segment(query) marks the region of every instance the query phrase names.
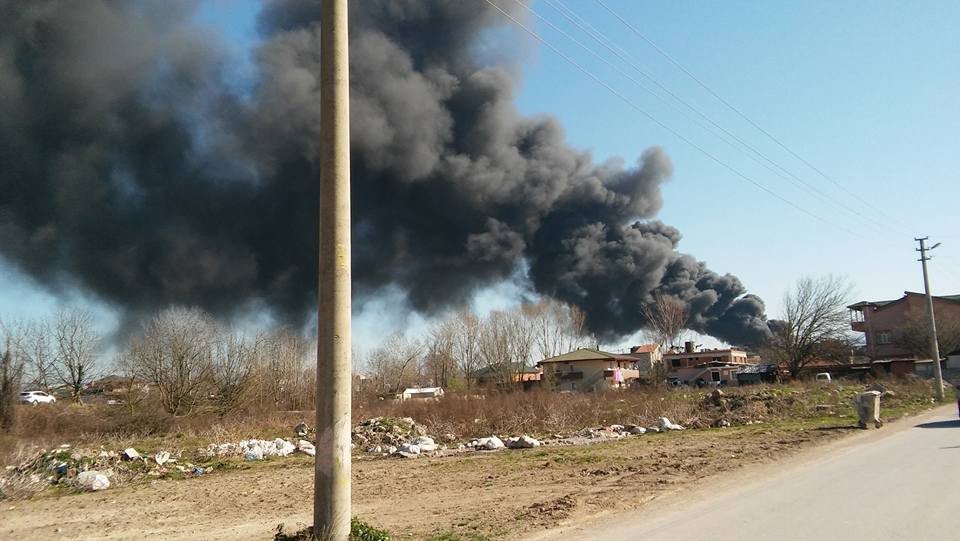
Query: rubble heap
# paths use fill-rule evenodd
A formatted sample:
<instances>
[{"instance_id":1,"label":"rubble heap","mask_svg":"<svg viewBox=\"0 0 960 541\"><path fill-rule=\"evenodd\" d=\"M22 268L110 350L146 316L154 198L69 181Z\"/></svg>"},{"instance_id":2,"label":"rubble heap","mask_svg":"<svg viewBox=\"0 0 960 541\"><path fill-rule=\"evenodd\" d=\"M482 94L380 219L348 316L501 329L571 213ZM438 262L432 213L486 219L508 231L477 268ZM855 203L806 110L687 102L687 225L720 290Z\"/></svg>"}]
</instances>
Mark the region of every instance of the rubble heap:
<instances>
[{"instance_id":1,"label":"rubble heap","mask_svg":"<svg viewBox=\"0 0 960 541\"><path fill-rule=\"evenodd\" d=\"M312 456L316 453L313 444L305 440L300 440L296 443L280 438L272 440L262 440L256 439L244 440L234 443L211 444L206 448L198 451L199 455L208 458L219 458L237 456L242 456L248 460L261 460L271 457L285 457L299 451Z\"/></svg>"},{"instance_id":2,"label":"rubble heap","mask_svg":"<svg viewBox=\"0 0 960 541\"><path fill-rule=\"evenodd\" d=\"M86 491L105 490L116 484L128 482L143 477L163 477L175 472L187 476L203 475L208 469L186 462L178 463L182 458L179 452L175 455L165 451L159 451L154 454L141 454L131 447L119 452L101 449L75 449L66 444L52 450L40 449L15 466L9 466L0 476L0 498L16 499L29 497L53 485L58 485Z\"/></svg>"},{"instance_id":3,"label":"rubble heap","mask_svg":"<svg viewBox=\"0 0 960 541\"><path fill-rule=\"evenodd\" d=\"M417 423L410 417L400 418L377 417L361 421L352 432L352 442L356 448L372 453L393 453L403 447L406 454L417 455L421 452L433 452L439 448L435 443L434 438L428 436L426 426ZM418 449L412 450L405 446L414 445ZM430 441L420 441L419 438L423 438Z\"/></svg>"}]
</instances>

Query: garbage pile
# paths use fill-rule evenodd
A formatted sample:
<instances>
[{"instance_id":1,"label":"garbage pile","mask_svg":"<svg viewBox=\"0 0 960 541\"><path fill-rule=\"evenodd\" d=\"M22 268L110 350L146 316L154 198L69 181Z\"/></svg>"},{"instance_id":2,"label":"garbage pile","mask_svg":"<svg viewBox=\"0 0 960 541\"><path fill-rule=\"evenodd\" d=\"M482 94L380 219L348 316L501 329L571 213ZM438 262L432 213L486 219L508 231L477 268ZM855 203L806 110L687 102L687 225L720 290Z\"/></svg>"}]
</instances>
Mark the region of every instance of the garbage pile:
<instances>
[{"instance_id":1,"label":"garbage pile","mask_svg":"<svg viewBox=\"0 0 960 541\"><path fill-rule=\"evenodd\" d=\"M119 452L101 449L75 449L66 444L52 450L40 449L15 466L8 466L0 476L0 498L18 499L28 497L54 485L64 486L83 491L96 491L105 490L118 483L123 483L144 477L164 477L175 472L187 476L203 475L212 469L194 465L189 462L178 463L182 458L180 452L175 456L166 451L159 451L154 454L142 454L132 447Z\"/></svg>"},{"instance_id":2,"label":"garbage pile","mask_svg":"<svg viewBox=\"0 0 960 541\"><path fill-rule=\"evenodd\" d=\"M377 417L361 421L352 432L352 440L354 447L368 453L408 458L415 458L427 453L435 453L446 449L446 445L438 444L435 438L427 434L427 428L408 417L401 418ZM456 436L452 434L444 434L441 439L449 443L456 440Z\"/></svg>"},{"instance_id":3,"label":"garbage pile","mask_svg":"<svg viewBox=\"0 0 960 541\"><path fill-rule=\"evenodd\" d=\"M298 451L313 456L315 455L315 447L311 442L304 440L299 440L295 443L280 437L273 440L262 440L256 439L244 440L234 443L210 444L207 448L199 450L198 454L206 458L218 458L242 456L247 460L261 460L272 457L286 457Z\"/></svg>"},{"instance_id":4,"label":"garbage pile","mask_svg":"<svg viewBox=\"0 0 960 541\"><path fill-rule=\"evenodd\" d=\"M428 436L426 427L417 423L410 417L400 418L377 417L361 421L352 432L352 442L357 448L370 452L383 452L390 448L398 448L405 444L414 444L415 438Z\"/></svg>"}]
</instances>

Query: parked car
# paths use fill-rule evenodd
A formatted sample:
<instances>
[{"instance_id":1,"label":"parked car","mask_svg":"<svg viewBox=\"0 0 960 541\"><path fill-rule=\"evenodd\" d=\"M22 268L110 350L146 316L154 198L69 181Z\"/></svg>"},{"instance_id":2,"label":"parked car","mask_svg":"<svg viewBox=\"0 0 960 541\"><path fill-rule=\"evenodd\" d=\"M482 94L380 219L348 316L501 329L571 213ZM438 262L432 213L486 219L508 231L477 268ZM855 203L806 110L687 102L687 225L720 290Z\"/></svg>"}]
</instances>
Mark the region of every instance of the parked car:
<instances>
[{"instance_id":1,"label":"parked car","mask_svg":"<svg viewBox=\"0 0 960 541\"><path fill-rule=\"evenodd\" d=\"M815 376L816 381L823 382L830 382L832 381L831 374L827 373L817 373Z\"/></svg>"},{"instance_id":2,"label":"parked car","mask_svg":"<svg viewBox=\"0 0 960 541\"><path fill-rule=\"evenodd\" d=\"M20 393L20 402L24 404L37 405L43 403L47 404L56 402L56 398L48 393L41 391L26 391Z\"/></svg>"}]
</instances>

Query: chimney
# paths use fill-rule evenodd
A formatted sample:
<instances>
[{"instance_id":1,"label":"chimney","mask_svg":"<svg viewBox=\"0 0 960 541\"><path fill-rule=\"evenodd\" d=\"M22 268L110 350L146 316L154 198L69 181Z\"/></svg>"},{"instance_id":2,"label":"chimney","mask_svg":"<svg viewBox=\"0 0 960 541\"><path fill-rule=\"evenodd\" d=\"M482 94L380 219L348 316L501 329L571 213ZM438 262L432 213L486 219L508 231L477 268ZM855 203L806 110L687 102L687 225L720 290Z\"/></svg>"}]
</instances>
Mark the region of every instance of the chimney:
<instances>
[{"instance_id":1,"label":"chimney","mask_svg":"<svg viewBox=\"0 0 960 541\"><path fill-rule=\"evenodd\" d=\"M694 353L696 348L695 347L695 343L692 341L686 341L685 344L685 352L688 353Z\"/></svg>"}]
</instances>

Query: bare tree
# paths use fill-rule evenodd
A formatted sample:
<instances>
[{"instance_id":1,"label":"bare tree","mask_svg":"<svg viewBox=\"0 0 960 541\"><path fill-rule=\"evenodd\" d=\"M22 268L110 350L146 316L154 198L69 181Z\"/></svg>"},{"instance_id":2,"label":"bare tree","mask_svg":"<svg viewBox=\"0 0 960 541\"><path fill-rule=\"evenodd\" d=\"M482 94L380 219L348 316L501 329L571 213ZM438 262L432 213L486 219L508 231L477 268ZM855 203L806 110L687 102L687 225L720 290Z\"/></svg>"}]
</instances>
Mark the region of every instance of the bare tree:
<instances>
[{"instance_id":1,"label":"bare tree","mask_svg":"<svg viewBox=\"0 0 960 541\"><path fill-rule=\"evenodd\" d=\"M17 325L5 325L0 321L0 429L9 430L13 425L16 419L16 407L24 370L24 363L21 348L23 337L22 328Z\"/></svg>"},{"instance_id":2,"label":"bare tree","mask_svg":"<svg viewBox=\"0 0 960 541\"><path fill-rule=\"evenodd\" d=\"M919 358L929 358L931 354L928 317L925 311L911 311L907 316L904 326L894 334L893 339L895 344L910 352ZM942 355L946 355L960 348L960 319L935 309L938 347Z\"/></svg>"},{"instance_id":3,"label":"bare tree","mask_svg":"<svg viewBox=\"0 0 960 541\"><path fill-rule=\"evenodd\" d=\"M654 342L659 344L663 352L672 346L678 345L682 335L688 323L688 314L684 304L673 298L658 293L654 295L653 302L641 306L641 311L647 323L647 330L650 337Z\"/></svg>"},{"instance_id":4,"label":"bare tree","mask_svg":"<svg viewBox=\"0 0 960 541\"><path fill-rule=\"evenodd\" d=\"M542 359L553 357L588 345L591 341L585 330L585 314L579 308L551 299L545 299L526 308L526 312L532 321L535 344L538 355Z\"/></svg>"},{"instance_id":5,"label":"bare tree","mask_svg":"<svg viewBox=\"0 0 960 541\"><path fill-rule=\"evenodd\" d=\"M306 391L313 388L315 381L309 378L305 371L305 367L309 351L315 354L316 348L309 348L303 337L287 328L278 328L269 333L263 340L257 356L259 360L256 370L257 394L262 408L268 401L273 409L296 410L304 409L305 404L314 404L306 401L313 391L307 395Z\"/></svg>"},{"instance_id":6,"label":"bare tree","mask_svg":"<svg viewBox=\"0 0 960 541\"><path fill-rule=\"evenodd\" d=\"M68 388L71 396L74 400L79 401L82 390L96 377L96 353L99 347L100 338L93 328L93 320L91 314L85 310L71 309L58 312L53 325L56 357L52 364L54 372L60 382Z\"/></svg>"},{"instance_id":7,"label":"bare tree","mask_svg":"<svg viewBox=\"0 0 960 541\"><path fill-rule=\"evenodd\" d=\"M218 408L221 413L227 413L241 408L248 397L248 393L255 374L255 362L264 341L261 334L250 337L227 328L220 328L216 335L212 349L211 368L211 380Z\"/></svg>"},{"instance_id":8,"label":"bare tree","mask_svg":"<svg viewBox=\"0 0 960 541\"><path fill-rule=\"evenodd\" d=\"M434 385L447 388L456 370L456 365L454 355L454 343L456 331L456 320L448 319L437 324L431 329L426 342L426 352L424 360L424 368L429 374Z\"/></svg>"},{"instance_id":9,"label":"bare tree","mask_svg":"<svg viewBox=\"0 0 960 541\"><path fill-rule=\"evenodd\" d=\"M199 309L171 308L160 312L144 325L142 335L131 340L130 359L133 364L133 372L139 377L152 383L158 391L161 404L165 411L173 415L188 413L199 403L209 387L212 368L211 358L215 339L215 325L210 317Z\"/></svg>"},{"instance_id":10,"label":"bare tree","mask_svg":"<svg viewBox=\"0 0 960 541\"><path fill-rule=\"evenodd\" d=\"M785 294L782 319L769 322L773 334L765 352L775 360L786 364L793 378L797 378L804 367L812 361L827 354L839 342L851 343L847 310L852 289L845 279L833 276L819 278L807 277L799 280L793 291Z\"/></svg>"},{"instance_id":11,"label":"bare tree","mask_svg":"<svg viewBox=\"0 0 960 541\"><path fill-rule=\"evenodd\" d=\"M418 340L410 340L401 332L396 332L391 335L377 348L370 352L368 356L367 365L377 386L381 393L399 393L404 385L420 383L415 379L413 367L417 365L423 353L423 344Z\"/></svg>"},{"instance_id":12,"label":"bare tree","mask_svg":"<svg viewBox=\"0 0 960 541\"><path fill-rule=\"evenodd\" d=\"M138 376L136 372L136 368L129 349L123 349L116 354L113 360L113 371L122 378L121 385L113 391L121 395L123 407L128 411L129 415L134 415L141 405L147 399L149 394L148 387Z\"/></svg>"},{"instance_id":13,"label":"bare tree","mask_svg":"<svg viewBox=\"0 0 960 541\"><path fill-rule=\"evenodd\" d=\"M49 324L45 321L39 321L30 325L24 338L23 349L25 369L31 384L45 391L50 391L55 377L55 363L56 357L51 341L52 332Z\"/></svg>"},{"instance_id":14,"label":"bare tree","mask_svg":"<svg viewBox=\"0 0 960 541\"><path fill-rule=\"evenodd\" d=\"M533 351L536 338L535 326L522 307L511 311L493 311L482 324L479 343L479 353L484 367L504 389L513 389L513 383L520 380L520 376L527 368Z\"/></svg>"},{"instance_id":15,"label":"bare tree","mask_svg":"<svg viewBox=\"0 0 960 541\"><path fill-rule=\"evenodd\" d=\"M465 307L454 316L453 325L452 354L466 382L467 389L470 390L475 380L476 374L481 364L480 338L482 327L480 319Z\"/></svg>"}]
</instances>

